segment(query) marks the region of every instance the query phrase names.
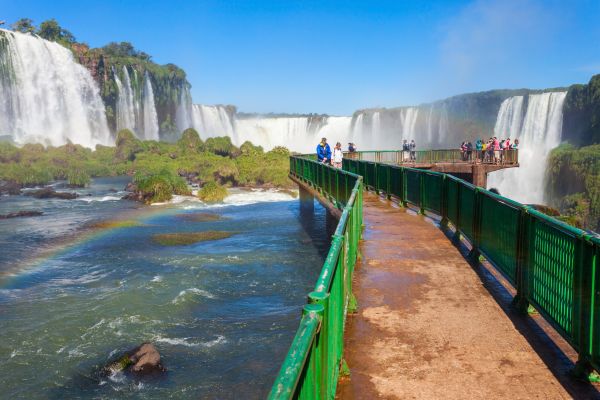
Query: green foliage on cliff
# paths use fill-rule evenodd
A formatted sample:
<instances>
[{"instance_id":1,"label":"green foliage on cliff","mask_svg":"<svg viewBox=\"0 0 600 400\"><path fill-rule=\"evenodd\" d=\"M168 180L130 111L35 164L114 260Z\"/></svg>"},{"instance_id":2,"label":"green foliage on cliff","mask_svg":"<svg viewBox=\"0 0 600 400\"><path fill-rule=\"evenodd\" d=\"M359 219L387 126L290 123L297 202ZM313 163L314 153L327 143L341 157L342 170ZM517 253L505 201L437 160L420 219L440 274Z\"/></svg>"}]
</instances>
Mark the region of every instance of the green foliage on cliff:
<instances>
[{"instance_id":1,"label":"green foliage on cliff","mask_svg":"<svg viewBox=\"0 0 600 400\"><path fill-rule=\"evenodd\" d=\"M592 77L587 85L574 85L569 88L563 108L563 140L567 140L575 145L582 146L593 144L600 143L600 75L596 75Z\"/></svg>"},{"instance_id":2,"label":"green foliage on cliff","mask_svg":"<svg viewBox=\"0 0 600 400\"><path fill-rule=\"evenodd\" d=\"M571 145L562 145L552 151L548 160L547 183L547 192L550 198L551 204L559 208L562 213L569 219L569 223L588 229L600 231L600 145L594 145L578 148Z\"/></svg>"}]
</instances>

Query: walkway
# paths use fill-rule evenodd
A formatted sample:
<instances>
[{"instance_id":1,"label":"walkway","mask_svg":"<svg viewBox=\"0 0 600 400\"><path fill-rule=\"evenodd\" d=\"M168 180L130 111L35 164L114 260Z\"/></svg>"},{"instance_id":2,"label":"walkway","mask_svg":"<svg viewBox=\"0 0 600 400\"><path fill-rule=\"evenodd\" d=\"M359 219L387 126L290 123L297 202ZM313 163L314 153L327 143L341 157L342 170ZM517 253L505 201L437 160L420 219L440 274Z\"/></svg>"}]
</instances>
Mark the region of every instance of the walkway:
<instances>
[{"instance_id":1,"label":"walkway","mask_svg":"<svg viewBox=\"0 0 600 400\"><path fill-rule=\"evenodd\" d=\"M365 240L362 245L363 260L355 270L354 292L357 297L359 308L358 314L349 317L345 339L345 358L351 371L351 379L342 379L338 387L338 399L544 399L597 398L597 392L592 386L575 382L566 376L566 367L570 362L568 358L557 359L556 348L550 358L532 337L540 337L539 332L529 335L518 320L527 318L511 316L492 295L484 277L469 265L459 250L438 227L425 218L393 207L373 194L364 194Z\"/></svg>"}]
</instances>

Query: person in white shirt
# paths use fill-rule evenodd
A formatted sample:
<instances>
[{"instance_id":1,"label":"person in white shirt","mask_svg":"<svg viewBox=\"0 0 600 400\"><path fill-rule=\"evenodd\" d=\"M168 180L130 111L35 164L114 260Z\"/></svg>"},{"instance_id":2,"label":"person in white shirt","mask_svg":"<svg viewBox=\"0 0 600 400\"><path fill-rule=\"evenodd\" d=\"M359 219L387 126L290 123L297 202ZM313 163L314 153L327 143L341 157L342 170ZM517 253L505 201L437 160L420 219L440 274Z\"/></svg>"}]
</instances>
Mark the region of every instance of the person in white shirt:
<instances>
[{"instance_id":1,"label":"person in white shirt","mask_svg":"<svg viewBox=\"0 0 600 400\"><path fill-rule=\"evenodd\" d=\"M333 159L333 166L336 168L342 168L343 153L340 142L337 142L335 148L334 148L332 157Z\"/></svg>"}]
</instances>

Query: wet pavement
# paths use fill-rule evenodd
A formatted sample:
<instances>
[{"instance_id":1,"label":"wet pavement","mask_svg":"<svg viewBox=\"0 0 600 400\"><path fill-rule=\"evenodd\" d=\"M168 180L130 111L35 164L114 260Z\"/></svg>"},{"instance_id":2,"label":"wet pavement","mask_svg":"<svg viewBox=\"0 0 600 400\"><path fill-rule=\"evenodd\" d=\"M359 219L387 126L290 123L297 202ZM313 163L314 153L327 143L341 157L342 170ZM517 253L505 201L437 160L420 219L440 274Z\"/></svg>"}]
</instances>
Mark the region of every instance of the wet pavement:
<instances>
[{"instance_id":1,"label":"wet pavement","mask_svg":"<svg viewBox=\"0 0 600 400\"><path fill-rule=\"evenodd\" d=\"M573 352L556 334L548 333L540 317L521 316L510 308L511 295L483 265L472 266L465 260L465 249L453 244L448 235L433 220L399 208L371 193L364 193L364 240L361 245L362 259L355 270L354 290L359 306L357 314L348 317L345 338L345 357L351 372L350 377L341 378L336 397L342 399L537 399L599 398L597 387L573 380L567 373L573 362Z\"/></svg>"}]
</instances>

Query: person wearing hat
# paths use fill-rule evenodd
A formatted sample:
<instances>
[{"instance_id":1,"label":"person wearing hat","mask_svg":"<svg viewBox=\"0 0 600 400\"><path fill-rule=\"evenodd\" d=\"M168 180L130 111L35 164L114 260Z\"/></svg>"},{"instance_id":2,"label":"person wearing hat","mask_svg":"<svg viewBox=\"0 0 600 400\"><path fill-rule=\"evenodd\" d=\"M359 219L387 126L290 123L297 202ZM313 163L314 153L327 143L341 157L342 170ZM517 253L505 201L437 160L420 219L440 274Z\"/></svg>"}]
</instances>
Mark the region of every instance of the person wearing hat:
<instances>
[{"instance_id":1,"label":"person wearing hat","mask_svg":"<svg viewBox=\"0 0 600 400\"><path fill-rule=\"evenodd\" d=\"M323 163L330 164L331 162L331 151L330 147L327 143L327 139L326 138L322 138L321 142L318 144L316 149L317 157L318 161Z\"/></svg>"}]
</instances>

